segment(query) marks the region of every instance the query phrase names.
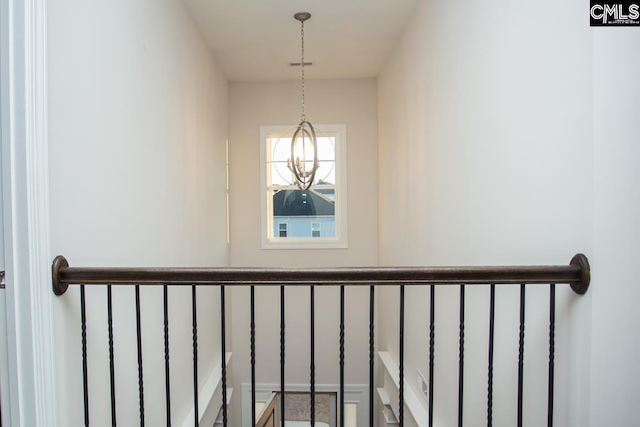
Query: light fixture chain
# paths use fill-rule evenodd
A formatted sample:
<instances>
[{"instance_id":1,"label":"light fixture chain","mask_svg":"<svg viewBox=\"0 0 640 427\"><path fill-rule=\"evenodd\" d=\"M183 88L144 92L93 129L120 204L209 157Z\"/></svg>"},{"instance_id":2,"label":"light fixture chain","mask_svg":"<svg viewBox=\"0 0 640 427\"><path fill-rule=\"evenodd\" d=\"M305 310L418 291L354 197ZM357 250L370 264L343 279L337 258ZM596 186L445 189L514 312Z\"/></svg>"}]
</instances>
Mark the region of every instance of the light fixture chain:
<instances>
[{"instance_id":1,"label":"light fixture chain","mask_svg":"<svg viewBox=\"0 0 640 427\"><path fill-rule=\"evenodd\" d=\"M301 83L302 105L302 110L301 121L306 121L305 106L305 71L304 48L304 21L301 21Z\"/></svg>"},{"instance_id":2,"label":"light fixture chain","mask_svg":"<svg viewBox=\"0 0 640 427\"><path fill-rule=\"evenodd\" d=\"M317 138L312 124L306 121L305 106L305 76L304 26L304 22L312 16L307 12L299 12L294 15L294 19L301 21L301 94L302 110L301 121L291 138L291 155L287 160L287 166L293 174L293 180L300 190L307 190L314 182L315 174L319 167L317 148ZM313 149L313 160L307 158L306 150ZM311 167L308 171L307 168L312 161Z\"/></svg>"}]
</instances>

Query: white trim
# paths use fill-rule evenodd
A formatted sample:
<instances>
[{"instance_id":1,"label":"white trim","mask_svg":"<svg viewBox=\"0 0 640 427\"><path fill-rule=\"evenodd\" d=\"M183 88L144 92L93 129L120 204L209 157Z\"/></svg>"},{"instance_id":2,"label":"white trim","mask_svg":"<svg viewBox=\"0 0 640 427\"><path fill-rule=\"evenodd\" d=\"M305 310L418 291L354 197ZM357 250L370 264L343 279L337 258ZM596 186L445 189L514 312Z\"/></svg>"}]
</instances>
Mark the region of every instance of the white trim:
<instances>
[{"instance_id":1,"label":"white trim","mask_svg":"<svg viewBox=\"0 0 640 427\"><path fill-rule=\"evenodd\" d=\"M228 426L233 424L231 406L233 394L234 389L230 388L227 388L227 404L228 408L227 421ZM219 426L224 426L224 416L221 404L218 408L218 412L217 417L213 425L214 427ZM220 399L221 402L221 396ZM209 424L204 424L207 425Z\"/></svg>"},{"instance_id":2,"label":"white trim","mask_svg":"<svg viewBox=\"0 0 640 427\"><path fill-rule=\"evenodd\" d=\"M386 426L397 426L398 422L391 406L390 399L387 392L385 388L377 388L378 395L380 402L382 406L382 416Z\"/></svg>"},{"instance_id":3,"label":"white trim","mask_svg":"<svg viewBox=\"0 0 640 427\"><path fill-rule=\"evenodd\" d=\"M11 248L9 241L10 233L4 229L9 223L9 210L10 204L8 180L10 167L8 145L9 147L10 127L9 100L11 95L9 80L9 59L12 52L12 45L10 37L9 3L5 0L0 0L0 116L0 153L0 161L2 161L0 168L2 174L0 194L2 198L2 217L3 237L2 241L3 249L2 270L6 269L6 262ZM0 291L0 392L2 411L2 425L19 425L13 422L12 413L18 414L17 398L12 399L16 390L17 377L15 373L15 353L10 358L9 349L14 347L15 341L9 333L10 318L8 314L9 308L6 297L6 291ZM5 259L5 250L7 254Z\"/></svg>"},{"instance_id":4,"label":"white trim","mask_svg":"<svg viewBox=\"0 0 640 427\"><path fill-rule=\"evenodd\" d=\"M380 398L386 397L386 404L390 405L396 419L399 419L398 404L399 399L395 398L395 404L390 404L391 401L390 396L397 396L399 393L399 366L388 352L378 352L379 357L385 370L384 381L384 393L379 393ZM411 387L407 386L408 381L405 375L404 400L405 406L409 409L409 413L412 417L418 427L422 427L427 425L428 416L428 412L423 405L417 395ZM386 406L385 401L381 400L381 403ZM385 381L389 378L392 381Z\"/></svg>"},{"instance_id":5,"label":"white trim","mask_svg":"<svg viewBox=\"0 0 640 427\"><path fill-rule=\"evenodd\" d=\"M338 135L336 139L336 163L339 168L336 178L335 188L338 204L336 214L336 238L293 238L289 237L285 239L272 238L271 233L274 225L268 221L271 217L267 214L267 210L271 205L267 199L267 170L266 165L267 159L266 140L269 133L282 133L297 127L290 125L280 125L260 126L260 183L261 205L261 249L343 249L348 247L348 231L347 226L348 222L347 169L347 130L345 124L319 124L315 127L329 133L334 133Z\"/></svg>"},{"instance_id":6,"label":"white trim","mask_svg":"<svg viewBox=\"0 0 640 427\"><path fill-rule=\"evenodd\" d=\"M47 110L47 0L2 0L2 13L7 35L3 42L3 93L6 101L3 105L3 136L2 140L3 160L3 197L5 205L5 237L7 280L6 303L8 350L8 366L12 374L9 379L9 407L3 408L11 412L9 425L57 426L53 331L51 327L53 294L51 290L50 265L48 171Z\"/></svg>"},{"instance_id":7,"label":"white trim","mask_svg":"<svg viewBox=\"0 0 640 427\"><path fill-rule=\"evenodd\" d=\"M344 388L345 392L345 404L352 403L357 404L357 421L358 427L365 427L369 425L367 420L368 412L368 385L358 384L345 384ZM247 383L241 383L242 414L242 427L251 427L251 384ZM280 389L280 384L261 383L256 385L256 402L266 402L274 391L278 392ZM330 392L339 393L340 387L335 384L316 384L315 389L317 393ZM286 392L309 392L310 388L310 384L286 384ZM337 415L339 418L339 407L337 407Z\"/></svg>"},{"instance_id":8,"label":"white trim","mask_svg":"<svg viewBox=\"0 0 640 427\"><path fill-rule=\"evenodd\" d=\"M213 369L206 383L199 392L198 399L198 419L200 425L213 425L216 420L222 406L222 382L221 361L219 361ZM192 405L188 414L181 425L184 427L189 427L194 425L194 406ZM232 352L227 352L225 357L226 361L226 366L228 366L232 356ZM227 397L227 403L229 403L231 398L230 392ZM232 389L226 389L229 391Z\"/></svg>"}]
</instances>

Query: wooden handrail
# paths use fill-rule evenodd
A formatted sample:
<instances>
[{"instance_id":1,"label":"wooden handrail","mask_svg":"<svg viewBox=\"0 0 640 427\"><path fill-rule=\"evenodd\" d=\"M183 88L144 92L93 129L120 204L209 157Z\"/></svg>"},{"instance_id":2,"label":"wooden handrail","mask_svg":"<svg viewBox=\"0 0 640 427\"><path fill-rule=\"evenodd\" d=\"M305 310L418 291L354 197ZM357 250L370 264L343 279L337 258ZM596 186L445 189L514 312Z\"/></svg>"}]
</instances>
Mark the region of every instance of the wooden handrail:
<instances>
[{"instance_id":1,"label":"wooden handrail","mask_svg":"<svg viewBox=\"0 0 640 427\"><path fill-rule=\"evenodd\" d=\"M285 285L309 285L310 359L310 387L311 401L315 403L315 310L314 287L320 285L340 286L339 362L340 366L339 411L344 414L345 350L345 286L360 285L370 286L369 309L369 406L374 407L375 373L375 286L399 285L398 338L398 414L402 426L405 406L404 386L405 370L404 360L405 338L405 285L430 285L429 356L429 421L432 422L435 360L435 285L453 285L459 287L460 297L458 396L458 420L462 420L464 373L465 285L490 285L487 405L488 421L492 420L496 285L516 285L520 287L520 327L518 361L518 421L522 421L525 312L525 284L548 284L549 292L548 420L553 420L555 338L556 284L568 284L577 293L584 294L590 285L590 268L587 258L581 254L574 256L569 265L559 266L433 267L299 268L100 268L70 267L63 256L57 256L52 265L53 290L56 295L64 295L69 285L80 285L80 310L85 424L88 425L89 409L87 326L85 285L101 285L107 288L107 327L109 334L110 373L112 421L116 412L115 375L111 285L135 285L136 331L138 358L138 382L140 423L144 425L144 385L141 318L140 285L163 285L165 374L167 419L171 419L169 343L168 286L190 286L191 290L194 419L197 426L199 396L198 369L197 286L220 285L220 330L222 407L224 424L226 425L227 400L225 395L227 386L225 290L227 286L250 286L251 389L255 390L256 379L255 336L255 301L254 286L280 286L280 374L281 412L284 413L286 343L285 322ZM252 394L252 407L255 407L255 394ZM373 411L368 417L373 424ZM251 413L255 425L255 412ZM311 405L312 415L315 407Z\"/></svg>"},{"instance_id":2,"label":"wooden handrail","mask_svg":"<svg viewBox=\"0 0 640 427\"><path fill-rule=\"evenodd\" d=\"M560 266L490 266L468 267L368 267L346 268L101 268L71 267L63 256L56 257L52 266L53 291L57 295L63 295L70 284L99 285L125 285L129 284L148 285L223 285L228 286L243 285L267 286L282 285L366 285L368 286L436 284L440 285L513 284L569 284L576 293L583 294L588 290L590 279L590 268L588 260L583 254L576 254L568 265Z\"/></svg>"}]
</instances>

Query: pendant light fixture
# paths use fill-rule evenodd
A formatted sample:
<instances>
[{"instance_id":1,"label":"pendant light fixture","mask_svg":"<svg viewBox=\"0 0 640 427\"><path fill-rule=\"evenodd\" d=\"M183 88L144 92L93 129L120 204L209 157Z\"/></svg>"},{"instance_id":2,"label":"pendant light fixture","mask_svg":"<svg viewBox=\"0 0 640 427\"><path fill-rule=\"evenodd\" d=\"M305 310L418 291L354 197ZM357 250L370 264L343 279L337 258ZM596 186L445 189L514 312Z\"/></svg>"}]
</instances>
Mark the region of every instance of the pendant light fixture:
<instances>
[{"instance_id":1,"label":"pendant light fixture","mask_svg":"<svg viewBox=\"0 0 640 427\"><path fill-rule=\"evenodd\" d=\"M301 120L294 133L291 142L291 155L287 160L287 164L292 173L296 184L300 190L306 190L313 184L316 172L319 166L316 134L313 125L307 121L305 113L305 80L304 37L304 22L311 18L311 14L307 12L298 12L293 17L301 23L301 91L302 109Z\"/></svg>"}]
</instances>

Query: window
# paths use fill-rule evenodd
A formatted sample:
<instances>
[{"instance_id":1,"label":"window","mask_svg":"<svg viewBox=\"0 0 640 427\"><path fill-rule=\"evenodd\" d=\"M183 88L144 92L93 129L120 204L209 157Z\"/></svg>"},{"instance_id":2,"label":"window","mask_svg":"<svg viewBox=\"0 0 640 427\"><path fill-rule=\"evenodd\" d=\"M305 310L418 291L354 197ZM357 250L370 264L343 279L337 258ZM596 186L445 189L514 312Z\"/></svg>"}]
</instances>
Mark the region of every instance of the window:
<instances>
[{"instance_id":1,"label":"window","mask_svg":"<svg viewBox=\"0 0 640 427\"><path fill-rule=\"evenodd\" d=\"M307 190L300 190L294 182L293 175L287 165L287 159L290 155L292 137L296 126L261 126L262 192L262 248L267 249L334 248L347 248L346 215L346 125L316 125L319 167L316 173L314 184Z\"/></svg>"},{"instance_id":2,"label":"window","mask_svg":"<svg viewBox=\"0 0 640 427\"><path fill-rule=\"evenodd\" d=\"M312 222L311 225L311 236L315 238L316 237L321 237L321 223L319 222Z\"/></svg>"}]
</instances>

